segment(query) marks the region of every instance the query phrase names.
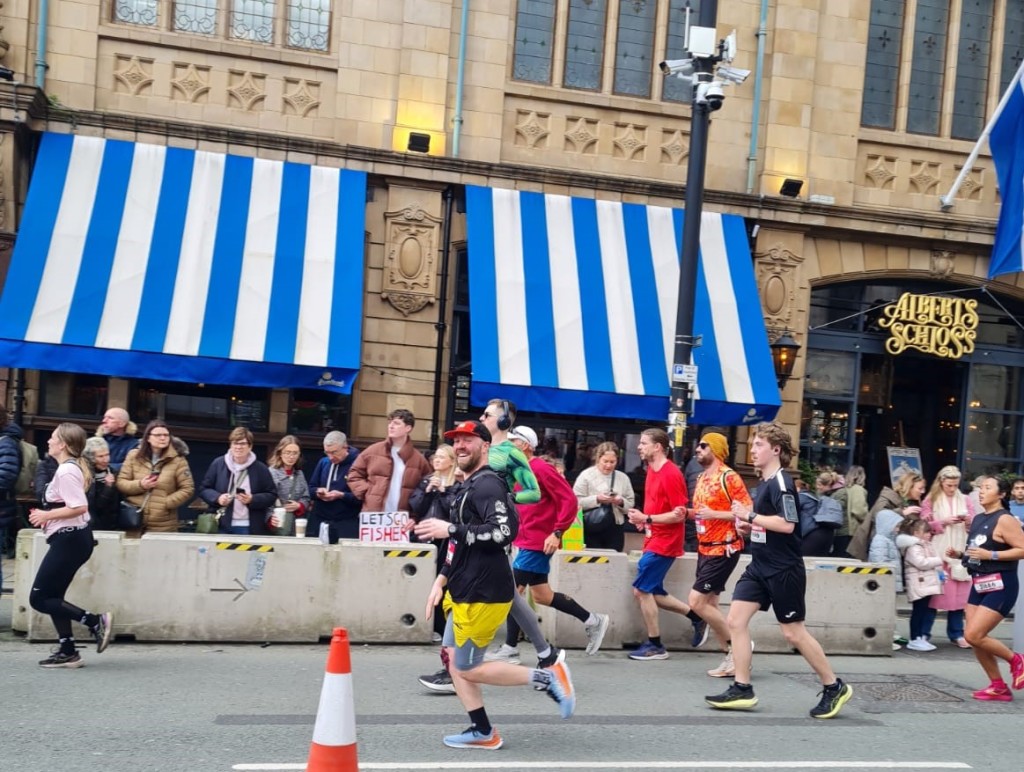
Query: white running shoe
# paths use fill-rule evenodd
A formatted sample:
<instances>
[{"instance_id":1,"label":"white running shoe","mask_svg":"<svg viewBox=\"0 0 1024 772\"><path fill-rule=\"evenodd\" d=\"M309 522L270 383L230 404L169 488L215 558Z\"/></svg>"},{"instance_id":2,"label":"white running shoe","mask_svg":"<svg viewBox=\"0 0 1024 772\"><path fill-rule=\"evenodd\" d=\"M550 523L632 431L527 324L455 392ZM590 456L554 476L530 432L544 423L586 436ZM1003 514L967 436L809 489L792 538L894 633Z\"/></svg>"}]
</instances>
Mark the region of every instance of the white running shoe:
<instances>
[{"instance_id":1,"label":"white running shoe","mask_svg":"<svg viewBox=\"0 0 1024 772\"><path fill-rule=\"evenodd\" d=\"M735 665L733 659L732 653L730 648L723 661L717 668L707 671L707 674L712 677L735 677Z\"/></svg>"},{"instance_id":2,"label":"white running shoe","mask_svg":"<svg viewBox=\"0 0 1024 772\"><path fill-rule=\"evenodd\" d=\"M520 659L518 649L510 646L506 644L502 644L498 649L487 652L484 657L485 661L492 661L503 662L516 665L520 664Z\"/></svg>"},{"instance_id":3,"label":"white running shoe","mask_svg":"<svg viewBox=\"0 0 1024 772\"><path fill-rule=\"evenodd\" d=\"M909 650L924 652L934 651L937 647L929 642L925 637L918 637L908 643L906 647Z\"/></svg>"},{"instance_id":4,"label":"white running shoe","mask_svg":"<svg viewBox=\"0 0 1024 772\"><path fill-rule=\"evenodd\" d=\"M595 614L596 618L596 623L585 625L585 631L587 638L586 655L591 656L597 653L601 646L609 625L609 616L606 614Z\"/></svg>"}]
</instances>

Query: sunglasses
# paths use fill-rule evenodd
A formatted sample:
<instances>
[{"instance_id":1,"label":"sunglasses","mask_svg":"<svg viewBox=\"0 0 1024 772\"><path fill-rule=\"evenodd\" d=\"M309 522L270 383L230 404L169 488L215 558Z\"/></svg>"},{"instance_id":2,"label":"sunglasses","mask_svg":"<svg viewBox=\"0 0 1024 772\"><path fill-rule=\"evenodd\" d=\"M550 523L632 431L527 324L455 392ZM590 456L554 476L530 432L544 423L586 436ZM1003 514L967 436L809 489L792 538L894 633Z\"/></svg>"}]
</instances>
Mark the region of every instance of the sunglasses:
<instances>
[{"instance_id":1,"label":"sunglasses","mask_svg":"<svg viewBox=\"0 0 1024 772\"><path fill-rule=\"evenodd\" d=\"M704 442L701 442L696 446L700 449L707 449L710 447L708 443Z\"/></svg>"}]
</instances>

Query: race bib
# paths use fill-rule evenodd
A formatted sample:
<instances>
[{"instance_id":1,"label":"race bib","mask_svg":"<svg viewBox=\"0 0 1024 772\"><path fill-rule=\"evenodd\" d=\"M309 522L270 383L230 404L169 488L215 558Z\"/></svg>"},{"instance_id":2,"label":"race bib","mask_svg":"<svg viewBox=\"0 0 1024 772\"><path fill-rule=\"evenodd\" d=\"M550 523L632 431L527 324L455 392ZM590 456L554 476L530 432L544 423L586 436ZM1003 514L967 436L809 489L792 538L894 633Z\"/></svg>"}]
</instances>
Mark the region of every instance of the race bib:
<instances>
[{"instance_id":1,"label":"race bib","mask_svg":"<svg viewBox=\"0 0 1024 772\"><path fill-rule=\"evenodd\" d=\"M445 560L447 564L451 564L453 559L456 547L456 543L453 539L449 539L447 548L447 552Z\"/></svg>"},{"instance_id":2,"label":"race bib","mask_svg":"<svg viewBox=\"0 0 1024 772\"><path fill-rule=\"evenodd\" d=\"M698 519L695 521L696 525L696 532L699 534L706 534L706 528L705 523L703 519Z\"/></svg>"},{"instance_id":3,"label":"race bib","mask_svg":"<svg viewBox=\"0 0 1024 772\"><path fill-rule=\"evenodd\" d=\"M766 543L766 530L763 526L753 525L750 536L752 542L762 544Z\"/></svg>"},{"instance_id":4,"label":"race bib","mask_svg":"<svg viewBox=\"0 0 1024 772\"><path fill-rule=\"evenodd\" d=\"M1004 590L1004 586L1001 574L997 573L992 574L973 576L973 586L976 591L981 594Z\"/></svg>"}]
</instances>

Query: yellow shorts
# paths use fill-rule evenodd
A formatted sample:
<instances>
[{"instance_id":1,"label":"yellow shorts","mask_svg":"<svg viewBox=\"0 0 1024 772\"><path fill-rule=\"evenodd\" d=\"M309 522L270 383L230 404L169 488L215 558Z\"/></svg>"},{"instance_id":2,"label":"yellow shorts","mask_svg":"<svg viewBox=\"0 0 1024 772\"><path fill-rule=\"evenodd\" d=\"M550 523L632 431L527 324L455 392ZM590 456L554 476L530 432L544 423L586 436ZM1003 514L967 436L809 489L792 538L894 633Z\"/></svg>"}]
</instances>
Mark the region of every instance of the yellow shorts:
<instances>
[{"instance_id":1,"label":"yellow shorts","mask_svg":"<svg viewBox=\"0 0 1024 772\"><path fill-rule=\"evenodd\" d=\"M462 647L469 641L479 648L486 648L494 638L498 629L506 620L512 605L511 601L500 603L462 603L450 601L446 595L444 605L445 613L451 613L451 618L456 647Z\"/></svg>"}]
</instances>

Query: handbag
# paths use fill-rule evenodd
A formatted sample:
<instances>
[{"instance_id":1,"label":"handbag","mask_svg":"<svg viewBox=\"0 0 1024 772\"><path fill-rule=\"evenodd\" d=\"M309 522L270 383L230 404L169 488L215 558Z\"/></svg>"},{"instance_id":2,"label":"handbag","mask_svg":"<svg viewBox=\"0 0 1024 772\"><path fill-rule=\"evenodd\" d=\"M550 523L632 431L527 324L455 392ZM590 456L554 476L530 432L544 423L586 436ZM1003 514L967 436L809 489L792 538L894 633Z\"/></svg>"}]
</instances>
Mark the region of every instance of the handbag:
<instances>
[{"instance_id":1,"label":"handbag","mask_svg":"<svg viewBox=\"0 0 1024 772\"><path fill-rule=\"evenodd\" d=\"M609 530L615 526L615 520L614 511L612 505L607 503L591 509L583 511L583 518L585 528L593 533L600 533L604 531Z\"/></svg>"},{"instance_id":2,"label":"handbag","mask_svg":"<svg viewBox=\"0 0 1024 772\"><path fill-rule=\"evenodd\" d=\"M220 520L226 512L226 508L221 508L215 511L210 511L202 513L198 516L196 523L196 532L203 534L211 534L218 533Z\"/></svg>"},{"instance_id":3,"label":"handbag","mask_svg":"<svg viewBox=\"0 0 1024 772\"><path fill-rule=\"evenodd\" d=\"M144 525L144 519L143 514L151 494L151 490L145 495L141 504L137 506L128 501L122 500L119 504L119 508L116 521L117 528L128 531L137 530L141 530Z\"/></svg>"}]
</instances>

